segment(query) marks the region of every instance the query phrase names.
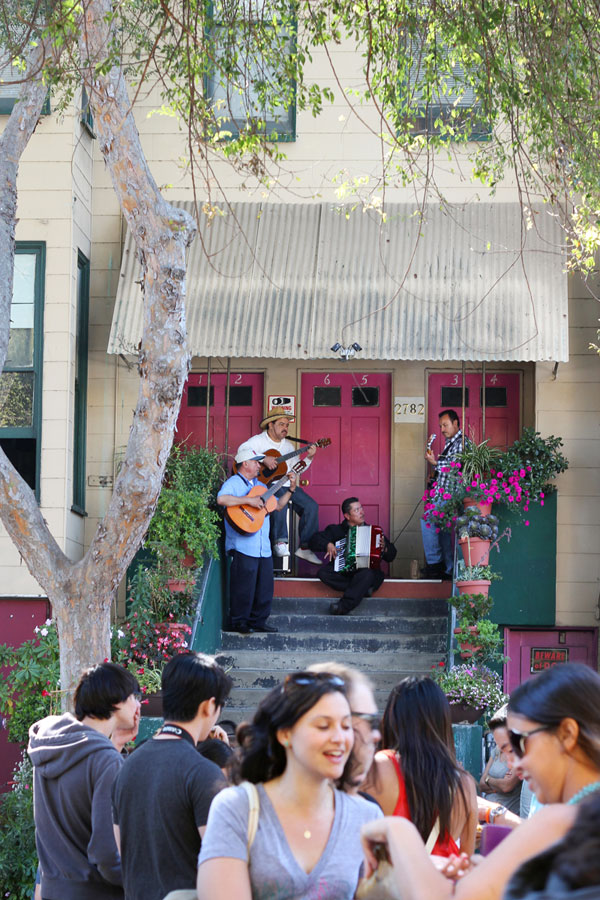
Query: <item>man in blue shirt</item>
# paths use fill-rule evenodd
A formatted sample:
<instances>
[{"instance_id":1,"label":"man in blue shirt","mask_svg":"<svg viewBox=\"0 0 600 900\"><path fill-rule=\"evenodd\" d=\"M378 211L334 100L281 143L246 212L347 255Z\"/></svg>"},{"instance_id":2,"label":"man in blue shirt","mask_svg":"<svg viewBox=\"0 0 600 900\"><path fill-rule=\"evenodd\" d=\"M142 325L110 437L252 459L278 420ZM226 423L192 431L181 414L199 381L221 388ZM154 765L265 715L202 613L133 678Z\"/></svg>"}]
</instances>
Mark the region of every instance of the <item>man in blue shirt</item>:
<instances>
[{"instance_id":1,"label":"man in blue shirt","mask_svg":"<svg viewBox=\"0 0 600 900\"><path fill-rule=\"evenodd\" d=\"M273 594L273 569L270 538L270 519L267 514L259 531L252 534L240 534L225 519L226 541L226 551L233 557L230 572L230 630L243 634L258 632L275 633L277 629L266 624L270 614ZM260 496L248 497L249 491L258 484L257 476L260 469L259 463L265 456L256 452L249 442L240 446L236 455L237 472L223 483L217 496L218 505L228 507L245 505L260 509L265 505ZM284 508L290 500L296 486L296 475L292 471L289 475L289 488L278 501L278 509Z\"/></svg>"}]
</instances>

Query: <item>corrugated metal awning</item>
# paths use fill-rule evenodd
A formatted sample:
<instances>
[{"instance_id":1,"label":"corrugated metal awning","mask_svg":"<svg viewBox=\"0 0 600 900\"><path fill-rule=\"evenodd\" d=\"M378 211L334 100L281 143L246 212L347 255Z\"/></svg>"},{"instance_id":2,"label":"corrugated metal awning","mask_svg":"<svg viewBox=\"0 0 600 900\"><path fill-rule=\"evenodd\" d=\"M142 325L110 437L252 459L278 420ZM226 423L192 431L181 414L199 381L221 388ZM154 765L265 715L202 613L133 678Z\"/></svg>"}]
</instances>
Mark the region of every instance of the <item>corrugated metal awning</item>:
<instances>
[{"instance_id":1,"label":"corrugated metal awning","mask_svg":"<svg viewBox=\"0 0 600 900\"><path fill-rule=\"evenodd\" d=\"M360 359L563 361L568 360L568 297L563 235L557 221L544 209L533 210L531 227L524 226L519 204L474 202L463 206L444 207L428 204L422 222L411 205L388 204L385 223L375 210L344 213L327 204L236 203L228 214L203 223L202 232L189 250L187 284L188 341L194 356L306 359L331 358L331 345L337 341L346 346L356 341L361 345ZM129 233L125 243L108 353L135 353L142 334L142 300L134 241ZM189 212L193 204L181 203Z\"/></svg>"}]
</instances>

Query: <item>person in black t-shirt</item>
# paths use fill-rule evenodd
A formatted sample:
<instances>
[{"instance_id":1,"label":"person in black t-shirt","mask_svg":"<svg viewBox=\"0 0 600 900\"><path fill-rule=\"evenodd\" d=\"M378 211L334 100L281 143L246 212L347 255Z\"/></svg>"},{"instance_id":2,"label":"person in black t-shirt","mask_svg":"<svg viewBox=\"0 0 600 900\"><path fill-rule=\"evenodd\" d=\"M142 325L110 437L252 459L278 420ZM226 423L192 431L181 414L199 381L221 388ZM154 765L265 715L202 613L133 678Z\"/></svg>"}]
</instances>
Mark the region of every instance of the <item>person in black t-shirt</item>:
<instances>
[{"instance_id":1,"label":"person in black t-shirt","mask_svg":"<svg viewBox=\"0 0 600 900\"><path fill-rule=\"evenodd\" d=\"M196 743L207 738L231 689L232 681L211 657L195 653L184 653L173 658L165 667L162 678L164 725L156 735L141 746L127 759L115 783L112 796L115 833L120 846L125 900L162 900L171 890L195 888L197 860L212 798L226 785L221 769L197 752Z\"/></svg>"}]
</instances>

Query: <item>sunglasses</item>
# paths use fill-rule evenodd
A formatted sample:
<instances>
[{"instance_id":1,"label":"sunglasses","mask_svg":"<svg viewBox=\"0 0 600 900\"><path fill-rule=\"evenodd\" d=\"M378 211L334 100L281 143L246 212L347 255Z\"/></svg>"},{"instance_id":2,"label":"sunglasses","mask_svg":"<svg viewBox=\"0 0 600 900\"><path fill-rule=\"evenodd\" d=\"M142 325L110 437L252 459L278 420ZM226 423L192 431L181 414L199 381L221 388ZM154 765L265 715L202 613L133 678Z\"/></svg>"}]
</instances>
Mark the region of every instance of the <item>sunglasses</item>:
<instances>
[{"instance_id":1,"label":"sunglasses","mask_svg":"<svg viewBox=\"0 0 600 900\"><path fill-rule=\"evenodd\" d=\"M526 752L526 742L529 737L537 733L551 730L555 727L548 725L539 727L526 732L520 732L512 730L508 730L509 738L512 750L516 757L522 759Z\"/></svg>"},{"instance_id":2,"label":"sunglasses","mask_svg":"<svg viewBox=\"0 0 600 900\"><path fill-rule=\"evenodd\" d=\"M301 686L312 686L326 683L338 688L345 689L346 685L342 678L333 674L325 672L312 672L304 671L289 674L285 677L283 688L289 684L293 684Z\"/></svg>"},{"instance_id":3,"label":"sunglasses","mask_svg":"<svg viewBox=\"0 0 600 900\"><path fill-rule=\"evenodd\" d=\"M373 714L353 711L351 709L351 716L361 719L367 723L371 731L379 730L381 722L381 716L377 713Z\"/></svg>"}]
</instances>

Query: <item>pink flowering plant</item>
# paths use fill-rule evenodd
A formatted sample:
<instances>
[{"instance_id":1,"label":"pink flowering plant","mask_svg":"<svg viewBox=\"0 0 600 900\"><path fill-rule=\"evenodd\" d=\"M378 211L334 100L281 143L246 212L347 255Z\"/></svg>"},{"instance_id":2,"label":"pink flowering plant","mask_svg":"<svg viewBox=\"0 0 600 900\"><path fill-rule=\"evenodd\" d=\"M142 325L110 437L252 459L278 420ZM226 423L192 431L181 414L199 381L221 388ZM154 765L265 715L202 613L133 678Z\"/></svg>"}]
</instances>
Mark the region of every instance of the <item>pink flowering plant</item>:
<instances>
[{"instance_id":1,"label":"pink flowering plant","mask_svg":"<svg viewBox=\"0 0 600 900\"><path fill-rule=\"evenodd\" d=\"M483 664L466 664L447 667L446 662L442 661L432 668L432 678L440 687L446 696L450 705L459 704L482 710L482 714L490 715L508 701L508 696L502 691L502 679L499 675Z\"/></svg>"}]
</instances>

